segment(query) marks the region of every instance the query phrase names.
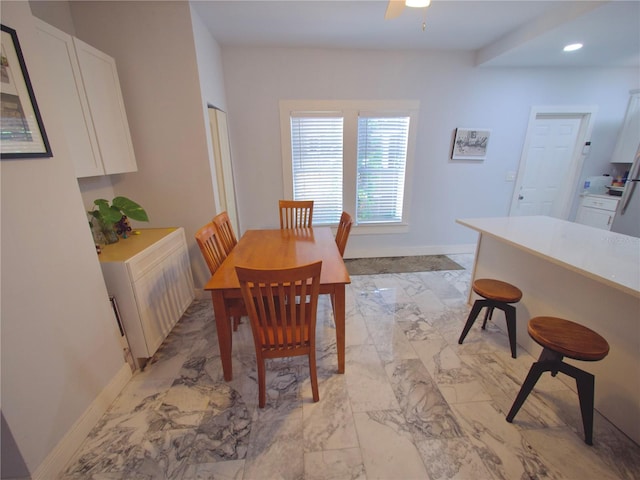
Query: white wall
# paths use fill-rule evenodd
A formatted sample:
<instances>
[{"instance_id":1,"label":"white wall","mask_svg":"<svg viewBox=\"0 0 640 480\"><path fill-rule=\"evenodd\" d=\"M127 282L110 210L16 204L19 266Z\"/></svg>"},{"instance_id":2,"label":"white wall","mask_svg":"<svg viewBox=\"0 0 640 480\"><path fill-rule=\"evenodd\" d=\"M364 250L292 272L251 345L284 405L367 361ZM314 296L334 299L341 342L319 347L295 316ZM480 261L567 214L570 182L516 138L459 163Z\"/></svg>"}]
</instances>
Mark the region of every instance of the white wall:
<instances>
[{"instance_id":1,"label":"white wall","mask_svg":"<svg viewBox=\"0 0 640 480\"><path fill-rule=\"evenodd\" d=\"M222 54L218 44L211 34L195 9L191 6L191 14L196 52L197 65L202 93L205 104L209 103L223 110L227 111L227 106L223 72L222 67Z\"/></svg>"},{"instance_id":2,"label":"white wall","mask_svg":"<svg viewBox=\"0 0 640 480\"><path fill-rule=\"evenodd\" d=\"M2 1L2 23L16 30L54 156L43 159L4 160L0 161L2 234L1 239L2 274L1 295L1 316L2 414L30 473L37 471L60 442L125 365L117 334L117 329L87 222L82 201L60 125L56 121L55 92L50 91L45 64L39 53L38 39L28 3Z\"/></svg>"},{"instance_id":3,"label":"white wall","mask_svg":"<svg viewBox=\"0 0 640 480\"><path fill-rule=\"evenodd\" d=\"M214 211L211 215L211 218L222 211L223 199L219 197L221 192L216 186L220 184L218 179L209 114L209 105L226 111L226 100L220 47L209 31L196 10L191 6L191 15L198 70L202 96L202 112L206 135L209 168L213 179L214 190ZM197 273L196 285L203 286L210 277L209 270L204 268L201 263ZM204 225L204 221L200 226Z\"/></svg>"},{"instance_id":4,"label":"white wall","mask_svg":"<svg viewBox=\"0 0 640 480\"><path fill-rule=\"evenodd\" d=\"M70 35L75 36L76 34L72 18L69 4L67 1L49 0L29 0L32 15L37 17L45 21L51 25L65 32Z\"/></svg>"},{"instance_id":5,"label":"white wall","mask_svg":"<svg viewBox=\"0 0 640 480\"><path fill-rule=\"evenodd\" d=\"M418 99L421 103L411 204L411 231L405 234L365 236L352 229L347 256L454 252L475 243L476 234L454 223L457 217L504 216L508 214L514 183L505 181L507 171L517 171L531 107L538 105L598 105L591 150L584 171L585 176L610 168L607 162L623 118L630 89L637 87L638 71L629 69L527 69L475 68L471 54L451 52L403 52L347 50L222 47L223 62L235 167L241 174L236 177L239 211L245 229L278 225L276 202L283 195L278 102L283 99ZM482 162L451 161L449 157L453 132L456 127L488 128L492 131L486 160Z\"/></svg>"},{"instance_id":6,"label":"white wall","mask_svg":"<svg viewBox=\"0 0 640 480\"><path fill-rule=\"evenodd\" d=\"M210 276L194 239L195 231L211 219L216 213L210 164L210 150L207 143L208 127L205 121L190 9L188 2L174 1L90 2L74 1L71 6L75 29L79 38L114 57L116 61L139 172L112 176L114 193L127 196L135 200L145 208L150 218L149 227L181 226L185 229L196 287L202 286ZM84 198L91 196L91 189L83 182ZM208 48L212 48L215 56L215 45L211 44ZM225 91L219 85L218 91Z\"/></svg>"}]
</instances>

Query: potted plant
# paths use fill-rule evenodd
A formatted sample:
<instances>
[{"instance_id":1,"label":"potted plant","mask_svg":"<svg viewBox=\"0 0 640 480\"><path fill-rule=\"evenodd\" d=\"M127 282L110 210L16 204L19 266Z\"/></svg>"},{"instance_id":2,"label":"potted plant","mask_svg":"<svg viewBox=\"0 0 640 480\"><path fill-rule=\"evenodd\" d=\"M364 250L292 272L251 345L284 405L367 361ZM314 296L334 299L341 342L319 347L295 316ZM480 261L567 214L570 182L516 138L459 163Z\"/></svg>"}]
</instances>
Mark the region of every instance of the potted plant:
<instances>
[{"instance_id":1,"label":"potted plant","mask_svg":"<svg viewBox=\"0 0 640 480\"><path fill-rule=\"evenodd\" d=\"M94 200L94 208L88 212L91 217L90 223L96 243L110 244L118 241L118 233L126 238L131 228L128 223L129 219L140 221L148 221L148 216L146 212L140 205L126 197L119 196L112 199L111 204L105 199L98 199Z\"/></svg>"}]
</instances>

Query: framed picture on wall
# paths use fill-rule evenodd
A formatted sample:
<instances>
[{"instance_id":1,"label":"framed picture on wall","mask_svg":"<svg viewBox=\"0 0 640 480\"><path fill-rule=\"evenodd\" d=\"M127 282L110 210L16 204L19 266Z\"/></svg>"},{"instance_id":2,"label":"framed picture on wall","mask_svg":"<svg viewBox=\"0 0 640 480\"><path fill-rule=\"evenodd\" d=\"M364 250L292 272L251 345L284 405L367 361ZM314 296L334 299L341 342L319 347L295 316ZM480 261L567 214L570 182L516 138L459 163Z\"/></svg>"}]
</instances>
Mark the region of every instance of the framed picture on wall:
<instances>
[{"instance_id":1,"label":"framed picture on wall","mask_svg":"<svg viewBox=\"0 0 640 480\"><path fill-rule=\"evenodd\" d=\"M452 150L451 160L483 160L486 158L487 146L491 130L483 129L456 128Z\"/></svg>"},{"instance_id":2,"label":"framed picture on wall","mask_svg":"<svg viewBox=\"0 0 640 480\"><path fill-rule=\"evenodd\" d=\"M15 29L1 25L0 88L0 159L47 157L51 157L52 153L40 114Z\"/></svg>"}]
</instances>

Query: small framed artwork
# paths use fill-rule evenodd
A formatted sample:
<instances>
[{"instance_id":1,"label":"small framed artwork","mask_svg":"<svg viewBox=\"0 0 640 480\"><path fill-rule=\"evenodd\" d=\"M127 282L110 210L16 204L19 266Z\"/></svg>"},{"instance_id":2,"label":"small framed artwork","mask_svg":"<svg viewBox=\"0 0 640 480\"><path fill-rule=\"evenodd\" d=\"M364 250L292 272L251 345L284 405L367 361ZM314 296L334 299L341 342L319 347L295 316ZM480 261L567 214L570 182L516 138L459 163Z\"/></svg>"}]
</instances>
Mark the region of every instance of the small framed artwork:
<instances>
[{"instance_id":1,"label":"small framed artwork","mask_svg":"<svg viewBox=\"0 0 640 480\"><path fill-rule=\"evenodd\" d=\"M490 134L490 130L484 129L476 129L456 128L452 151L451 159L456 160L483 160L486 158L487 146Z\"/></svg>"},{"instance_id":2,"label":"small framed artwork","mask_svg":"<svg viewBox=\"0 0 640 480\"><path fill-rule=\"evenodd\" d=\"M0 159L50 157L52 153L40 114L19 43L16 31L1 24L0 88Z\"/></svg>"}]
</instances>

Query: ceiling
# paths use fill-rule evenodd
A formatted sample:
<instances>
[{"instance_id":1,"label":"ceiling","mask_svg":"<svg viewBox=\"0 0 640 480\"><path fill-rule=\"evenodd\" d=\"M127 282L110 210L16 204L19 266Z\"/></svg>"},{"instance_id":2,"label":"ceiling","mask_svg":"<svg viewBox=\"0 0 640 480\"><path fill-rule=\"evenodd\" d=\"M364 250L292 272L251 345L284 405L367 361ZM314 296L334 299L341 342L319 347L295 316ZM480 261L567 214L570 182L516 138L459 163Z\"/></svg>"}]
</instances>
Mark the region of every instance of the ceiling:
<instances>
[{"instance_id":1,"label":"ceiling","mask_svg":"<svg viewBox=\"0 0 640 480\"><path fill-rule=\"evenodd\" d=\"M191 3L221 46L241 46L425 50L469 51L475 53L476 65L508 67L580 66L591 67L640 67L640 0L597 1L593 0L552 1L504 0L494 1L432 0L431 6L425 9L405 8L399 17L385 21L386 0L230 0L196 0ZM585 48L570 54L560 51L566 43L582 42Z\"/></svg>"}]
</instances>

